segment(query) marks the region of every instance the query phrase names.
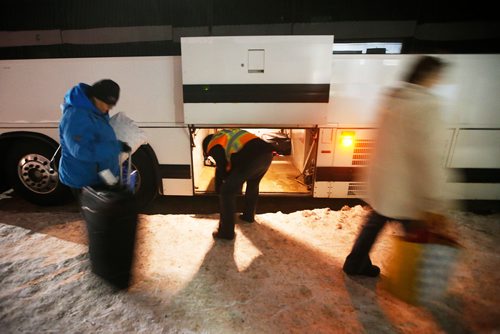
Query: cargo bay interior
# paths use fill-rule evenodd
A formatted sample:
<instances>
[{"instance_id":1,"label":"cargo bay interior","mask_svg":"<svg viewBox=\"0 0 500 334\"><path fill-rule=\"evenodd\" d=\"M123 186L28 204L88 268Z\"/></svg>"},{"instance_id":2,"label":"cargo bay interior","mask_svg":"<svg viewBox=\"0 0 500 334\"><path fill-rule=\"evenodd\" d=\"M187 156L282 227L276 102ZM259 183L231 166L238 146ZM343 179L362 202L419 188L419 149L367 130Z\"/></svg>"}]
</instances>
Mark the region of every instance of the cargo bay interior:
<instances>
[{"instance_id":1,"label":"cargo bay interior","mask_svg":"<svg viewBox=\"0 0 500 334\"><path fill-rule=\"evenodd\" d=\"M315 163L314 159L316 147L315 134L318 131L314 128L243 128L275 146L275 154L270 168L260 183L260 194L272 194L285 193L289 195L308 195L312 193L312 173ZM211 161L203 161L202 142L206 135L213 133L222 128L197 128L192 130L193 142L192 158L193 162L193 178L195 194L204 194L215 193L215 167ZM242 189L245 190L245 184Z\"/></svg>"}]
</instances>

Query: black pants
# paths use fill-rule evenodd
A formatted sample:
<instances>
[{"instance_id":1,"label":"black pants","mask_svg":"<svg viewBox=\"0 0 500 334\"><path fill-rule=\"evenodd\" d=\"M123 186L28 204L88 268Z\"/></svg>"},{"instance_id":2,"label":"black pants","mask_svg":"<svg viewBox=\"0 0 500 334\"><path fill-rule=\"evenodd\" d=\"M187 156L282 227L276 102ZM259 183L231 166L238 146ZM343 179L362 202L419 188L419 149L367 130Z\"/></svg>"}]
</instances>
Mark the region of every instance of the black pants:
<instances>
[{"instance_id":1,"label":"black pants","mask_svg":"<svg viewBox=\"0 0 500 334\"><path fill-rule=\"evenodd\" d=\"M220 206L220 213L219 232L224 235L229 236L234 235L234 231L236 207L236 197L240 192L245 182L247 183L246 186L243 214L247 220L253 220L254 218L259 192L259 185L261 180L269 168L273 158L273 153L269 152L255 157L250 163L243 167L232 170L228 177L223 182L221 186L219 198Z\"/></svg>"},{"instance_id":2,"label":"black pants","mask_svg":"<svg viewBox=\"0 0 500 334\"><path fill-rule=\"evenodd\" d=\"M344 266L344 268L352 272L361 272L368 268L372 265L369 255L369 253L379 234L385 225L387 221L397 221L401 223L406 232L414 220L399 220L381 215L374 211L372 211L367 217L366 223L365 223L356 240L350 253L347 257Z\"/></svg>"},{"instance_id":3,"label":"black pants","mask_svg":"<svg viewBox=\"0 0 500 334\"><path fill-rule=\"evenodd\" d=\"M78 204L80 203L80 199L82 190L81 188L70 188L71 191Z\"/></svg>"}]
</instances>

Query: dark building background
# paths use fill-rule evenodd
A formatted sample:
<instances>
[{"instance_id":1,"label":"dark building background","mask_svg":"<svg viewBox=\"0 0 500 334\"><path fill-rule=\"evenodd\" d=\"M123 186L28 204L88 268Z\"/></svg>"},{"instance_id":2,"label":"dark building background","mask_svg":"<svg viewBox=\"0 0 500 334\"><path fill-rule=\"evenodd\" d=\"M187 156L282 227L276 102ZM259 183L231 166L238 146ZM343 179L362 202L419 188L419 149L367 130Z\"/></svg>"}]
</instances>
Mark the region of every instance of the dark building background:
<instances>
[{"instance_id":1,"label":"dark building background","mask_svg":"<svg viewBox=\"0 0 500 334\"><path fill-rule=\"evenodd\" d=\"M114 56L180 55L180 38L184 36L271 35L334 35L335 42L402 42L402 53L500 53L500 19L492 1L467 2L430 0L400 1L320 0L257 0L247 1L225 0L2 0L0 7L0 59Z\"/></svg>"}]
</instances>

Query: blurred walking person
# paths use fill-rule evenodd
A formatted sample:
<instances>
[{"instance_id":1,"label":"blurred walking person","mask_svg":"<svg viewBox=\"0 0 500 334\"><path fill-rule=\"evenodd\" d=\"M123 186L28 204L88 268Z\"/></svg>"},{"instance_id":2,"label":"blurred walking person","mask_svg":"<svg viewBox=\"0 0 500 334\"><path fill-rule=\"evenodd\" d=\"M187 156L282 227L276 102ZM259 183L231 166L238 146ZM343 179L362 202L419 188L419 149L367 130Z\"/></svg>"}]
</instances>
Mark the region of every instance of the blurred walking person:
<instances>
[{"instance_id":1,"label":"blurred walking person","mask_svg":"<svg viewBox=\"0 0 500 334\"><path fill-rule=\"evenodd\" d=\"M440 114L440 103L438 97L433 94L431 90L439 81L446 65L440 58L429 56L420 56L407 75L401 87L392 90L382 104L375 147L366 175L367 189L366 201L372 208L343 266L344 272L349 275L361 275L375 277L380 274L380 268L372 264L369 253L377 237L387 221L399 221L407 232L412 225L424 220L427 214L438 213L443 209L442 188L445 178L442 156L444 145L443 135L445 130Z\"/></svg>"}]
</instances>

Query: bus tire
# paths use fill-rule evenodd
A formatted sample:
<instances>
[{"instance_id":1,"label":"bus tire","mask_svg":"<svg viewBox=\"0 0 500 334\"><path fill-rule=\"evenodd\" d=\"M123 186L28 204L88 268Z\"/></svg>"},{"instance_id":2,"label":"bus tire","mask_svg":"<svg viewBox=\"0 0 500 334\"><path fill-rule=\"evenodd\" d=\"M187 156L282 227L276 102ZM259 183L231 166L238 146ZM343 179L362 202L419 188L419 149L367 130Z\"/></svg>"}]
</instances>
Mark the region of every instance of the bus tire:
<instances>
[{"instance_id":1,"label":"bus tire","mask_svg":"<svg viewBox=\"0 0 500 334\"><path fill-rule=\"evenodd\" d=\"M158 187L156 179L155 161L147 151L147 150L141 147L132 155L132 169L137 171L136 177L135 194L136 201L139 211L143 210L155 199L158 194Z\"/></svg>"},{"instance_id":2,"label":"bus tire","mask_svg":"<svg viewBox=\"0 0 500 334\"><path fill-rule=\"evenodd\" d=\"M66 203L73 198L68 187L62 184L59 180L59 176L57 171L52 169L49 163L58 146L42 140L32 139L25 139L15 143L9 148L9 152L4 166L6 174L14 191L29 202L39 205L61 205ZM58 166L58 160L54 164Z\"/></svg>"}]
</instances>

